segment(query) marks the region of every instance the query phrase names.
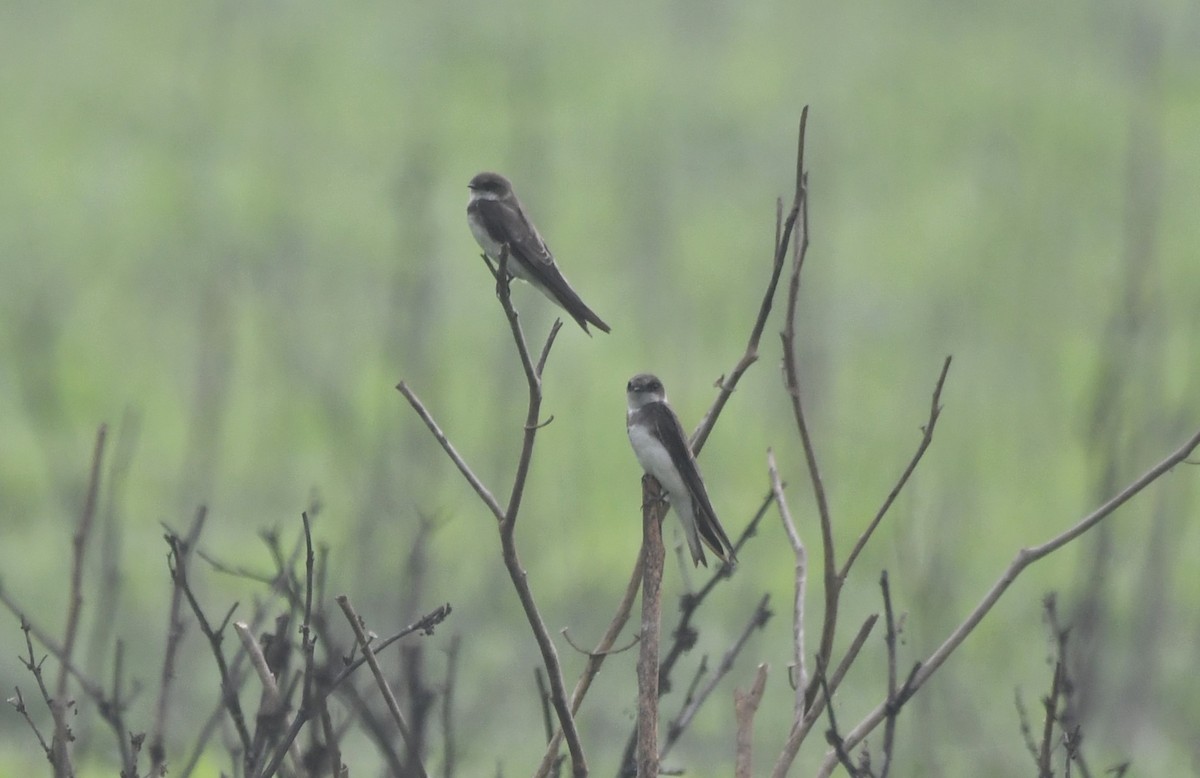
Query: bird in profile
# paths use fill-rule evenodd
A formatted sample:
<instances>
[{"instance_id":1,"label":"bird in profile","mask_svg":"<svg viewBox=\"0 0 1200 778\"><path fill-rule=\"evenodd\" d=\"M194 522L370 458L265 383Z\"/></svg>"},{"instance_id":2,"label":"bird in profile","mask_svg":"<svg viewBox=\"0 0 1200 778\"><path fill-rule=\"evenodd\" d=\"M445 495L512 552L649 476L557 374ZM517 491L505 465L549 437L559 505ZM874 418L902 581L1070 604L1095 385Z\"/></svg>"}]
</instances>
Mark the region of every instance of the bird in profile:
<instances>
[{"instance_id":1,"label":"bird in profile","mask_svg":"<svg viewBox=\"0 0 1200 778\"><path fill-rule=\"evenodd\" d=\"M655 375L639 374L632 377L627 384L627 432L637 460L645 472L655 478L666 492L682 524L694 564L708 566L702 543L710 548L720 560L730 565L736 563L733 546L717 518L683 428L677 416L668 404L663 384Z\"/></svg>"},{"instance_id":2,"label":"bird in profile","mask_svg":"<svg viewBox=\"0 0 1200 778\"><path fill-rule=\"evenodd\" d=\"M514 276L531 284L563 309L590 335L589 323L606 333L610 332L610 327L586 305L568 283L556 265L553 255L526 214L508 179L495 172L480 172L468 184L471 193L467 209L468 223L473 236L489 258L498 263L503 247L507 245L507 269Z\"/></svg>"}]
</instances>

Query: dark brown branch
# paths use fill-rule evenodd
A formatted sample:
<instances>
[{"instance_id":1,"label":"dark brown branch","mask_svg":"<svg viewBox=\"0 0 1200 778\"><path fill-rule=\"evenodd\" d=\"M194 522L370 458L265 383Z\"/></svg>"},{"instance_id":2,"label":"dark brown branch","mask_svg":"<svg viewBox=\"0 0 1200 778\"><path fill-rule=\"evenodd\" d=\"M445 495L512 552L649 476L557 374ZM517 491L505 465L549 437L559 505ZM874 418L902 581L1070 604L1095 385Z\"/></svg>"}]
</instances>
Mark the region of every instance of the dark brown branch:
<instances>
[{"instance_id":1,"label":"dark brown branch","mask_svg":"<svg viewBox=\"0 0 1200 778\"><path fill-rule=\"evenodd\" d=\"M177 583L173 581L162 670L160 676L160 688L155 708L156 712L150 736L149 751L151 776L161 775L166 768L166 752L165 741L172 687L176 674L175 669L180 642L185 632L185 626L181 616L183 593ZM201 505L198 509L182 543L182 553L186 556L195 548L207 515L206 506Z\"/></svg>"},{"instance_id":2,"label":"dark brown branch","mask_svg":"<svg viewBox=\"0 0 1200 778\"><path fill-rule=\"evenodd\" d=\"M85 500L73 538L70 590L62 651L63 663L60 667L55 693L50 708L55 724L54 735L51 742L55 755L54 763L56 776L66 775L71 772L70 760L68 752L69 728L66 717L67 707L70 703L68 695L69 672L67 668L73 657L83 599L82 584L85 552L96 509L107 428L103 423L97 431L87 492Z\"/></svg>"},{"instance_id":3,"label":"dark brown branch","mask_svg":"<svg viewBox=\"0 0 1200 778\"><path fill-rule=\"evenodd\" d=\"M232 719L244 752L248 756L251 751L252 739L238 698L237 687L234 683L222 648L222 633L233 612L232 607L217 630L213 629L196 598L187 580L187 554L181 538L170 533L165 536L171 551L168 557L168 565L173 581L183 592L211 649L218 667L221 683L221 698Z\"/></svg>"},{"instance_id":4,"label":"dark brown branch","mask_svg":"<svg viewBox=\"0 0 1200 778\"><path fill-rule=\"evenodd\" d=\"M498 519L503 560L541 653L550 684L552 701L571 754L574 776L582 778L587 774L586 759L567 698L557 651L538 610L515 544L515 529L537 433L540 427L539 415L542 400L541 375L551 348L562 325L561 320L556 320L535 363L531 357L520 323L518 314L512 305L510 290L511 277L507 271L508 249L506 245L501 251L497 267L493 272L498 297L509 324L528 386L529 401L522 442L507 508L502 510L496 500L473 473L414 395L402 381L397 387L413 406L460 471Z\"/></svg>"}]
</instances>

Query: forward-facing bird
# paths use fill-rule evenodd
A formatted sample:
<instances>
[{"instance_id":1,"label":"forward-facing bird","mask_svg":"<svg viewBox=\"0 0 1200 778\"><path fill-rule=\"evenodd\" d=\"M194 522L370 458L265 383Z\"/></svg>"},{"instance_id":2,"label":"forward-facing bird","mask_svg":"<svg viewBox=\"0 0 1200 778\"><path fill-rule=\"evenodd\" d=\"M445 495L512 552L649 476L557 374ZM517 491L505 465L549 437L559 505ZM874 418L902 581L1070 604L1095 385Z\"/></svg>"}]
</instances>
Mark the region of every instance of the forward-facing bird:
<instances>
[{"instance_id":1,"label":"forward-facing bird","mask_svg":"<svg viewBox=\"0 0 1200 778\"><path fill-rule=\"evenodd\" d=\"M610 327L586 305L568 283L556 265L553 255L526 214L508 179L495 172L480 172L468 184L471 194L467 209L469 227L478 244L493 261L498 262L504 245L508 247L507 269L513 276L528 282L561 307L590 335L589 323L608 334Z\"/></svg>"},{"instance_id":2,"label":"forward-facing bird","mask_svg":"<svg viewBox=\"0 0 1200 778\"><path fill-rule=\"evenodd\" d=\"M666 492L682 524L694 564L707 566L702 541L723 561L731 565L736 563L733 546L715 514L685 432L677 416L668 404L664 387L656 375L638 374L630 379L627 386L627 432L635 454L644 471L655 478Z\"/></svg>"}]
</instances>

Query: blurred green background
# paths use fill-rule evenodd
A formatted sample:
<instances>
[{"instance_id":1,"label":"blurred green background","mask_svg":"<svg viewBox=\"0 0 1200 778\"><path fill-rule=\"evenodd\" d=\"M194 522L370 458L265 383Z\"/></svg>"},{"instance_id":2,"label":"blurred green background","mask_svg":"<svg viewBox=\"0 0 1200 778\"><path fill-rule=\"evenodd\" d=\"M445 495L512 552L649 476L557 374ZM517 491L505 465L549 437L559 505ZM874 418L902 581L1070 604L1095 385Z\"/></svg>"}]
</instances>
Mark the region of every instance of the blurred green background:
<instances>
[{"instance_id":1,"label":"blurred green background","mask_svg":"<svg viewBox=\"0 0 1200 778\"><path fill-rule=\"evenodd\" d=\"M100 545L90 552L83 664L104 677L114 635L126 637L130 671L145 682L128 723L149 728L170 593L160 521L182 529L201 502L211 510L203 548L233 563L269 570L260 529L296 535L300 511L318 499L317 538L331 546L330 593L348 593L382 635L446 600L455 612L427 645L463 638L457 710L461 775L528 774L542 750L533 643L500 561L493 522L393 386L406 379L492 490L506 495L524 416L524 383L494 290L465 224L466 182L482 168L508 173L572 283L614 330L590 339L568 322L548 362L544 411L556 420L540 433L519 530L523 558L549 627L592 645L620 596L640 543L638 470L623 433L624 383L636 371L659 373L687 427L694 426L742 351L769 273L776 195L790 196L799 110L810 103L811 226L799 337L810 414L844 556L915 448L941 359L955 355L934 447L846 586L838 656L864 616L880 610L877 576L886 567L906 622L902 663L928 656L1020 548L1047 540L1163 456L1200 424L1200 6L1189 2L844 3L415 3L217 2L9 3L0 13L0 563L5 590L55 633L62 629L71 545L97 424L110 423L109 553L123 573L101 597ZM1085 748L1094 769L1130 758L1141 776L1200 773L1198 473L1183 466L1089 537L1029 570L900 719L897 776L1031 776L1012 696L1018 686L1035 720L1052 673L1040 599L1056 589L1080 653L1077 679L1086 697ZM731 774L734 686L748 687L757 661L772 668L756 731L758 767L772 764L788 728L791 555L773 511L733 580L713 597L694 656L723 653L764 590L778 611L667 762L695 776ZM780 304L763 339L762 355L730 402L700 461L729 532L739 531L767 491L766 448L775 448L812 558L819 559L815 512L778 368ZM634 712L633 652L609 660L579 720L595 775L612 775ZM176 763L217 693L210 658L191 628L171 732ZM873 637L838 701L847 727L882 698L882 633ZM0 714L0 775L45 772L36 741L16 712ZM435 522L420 602L399 589L422 516ZM262 594L249 584L196 567L213 612ZM79 716L85 774L114 774L109 735ZM0 631L0 679L29 688L15 616ZM532 340L540 341L556 313L538 293L520 286L514 296ZM686 582L668 559L664 628ZM376 774L376 754L368 746L346 755L355 776ZM816 732L793 773L809 775L825 749ZM819 627L818 565L810 589L810 631ZM583 660L559 642L570 686ZM117 601L116 621L97 623L99 599ZM436 650L427 665L434 684L446 664Z\"/></svg>"}]
</instances>

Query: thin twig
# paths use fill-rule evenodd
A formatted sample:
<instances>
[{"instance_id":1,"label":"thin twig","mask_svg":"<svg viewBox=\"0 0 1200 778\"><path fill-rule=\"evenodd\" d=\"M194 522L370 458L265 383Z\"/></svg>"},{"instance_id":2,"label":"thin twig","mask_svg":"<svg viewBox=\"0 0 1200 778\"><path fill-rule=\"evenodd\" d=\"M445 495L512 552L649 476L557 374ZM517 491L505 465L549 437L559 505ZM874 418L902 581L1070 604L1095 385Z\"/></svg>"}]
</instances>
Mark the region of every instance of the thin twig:
<instances>
[{"instance_id":1,"label":"thin twig","mask_svg":"<svg viewBox=\"0 0 1200 778\"><path fill-rule=\"evenodd\" d=\"M176 675L175 666L181 641L186 629L181 616L183 593L177 582L173 581L167 628L167 633L159 691L155 709L156 713L151 732L149 748L151 777L162 775L166 767L166 754L165 741L172 686ZM200 505L184 538L181 547L185 557L189 555L195 547L204 525L207 514L206 506Z\"/></svg>"},{"instance_id":2,"label":"thin twig","mask_svg":"<svg viewBox=\"0 0 1200 778\"><path fill-rule=\"evenodd\" d=\"M196 618L202 632L206 637L217 664L221 683L221 698L232 719L244 753L248 756L251 751L252 739L243 714L235 685L222 649L222 633L232 614L236 604L231 608L218 628L213 629L196 598L187 579L187 555L182 539L168 532L166 539L171 550L167 561L173 581L183 592Z\"/></svg>"},{"instance_id":3,"label":"thin twig","mask_svg":"<svg viewBox=\"0 0 1200 778\"><path fill-rule=\"evenodd\" d=\"M799 137L798 161L794 199L781 232L780 223L781 203L777 202L775 243L772 273L747 344L746 351L727 376L722 376L718 382L719 392L713 403L689 441L694 454L699 454L725 405L745 372L758 358L758 348L772 305L787 255L789 242L799 215L803 188L803 152L805 128L808 110L806 105L802 110Z\"/></svg>"},{"instance_id":4,"label":"thin twig","mask_svg":"<svg viewBox=\"0 0 1200 778\"><path fill-rule=\"evenodd\" d=\"M794 568L794 579L792 661L791 681L794 690L793 721L800 721L806 709L806 693L809 683L806 660L804 621L807 577L807 551L797 530L785 497L773 450L768 449L768 469L774 497L795 559Z\"/></svg>"},{"instance_id":5,"label":"thin twig","mask_svg":"<svg viewBox=\"0 0 1200 778\"><path fill-rule=\"evenodd\" d=\"M815 684L818 689L818 694L809 706L802 720L793 722L792 729L772 773L772 778L784 778L800 747L812 727L817 721L827 701L820 684ZM831 695L835 693L845 675L856 659L878 619L878 614L872 614L866 618L835 671L825 685Z\"/></svg>"},{"instance_id":6,"label":"thin twig","mask_svg":"<svg viewBox=\"0 0 1200 778\"><path fill-rule=\"evenodd\" d=\"M932 397L930 411L926 424L922 428L922 438L915 453L870 523L856 542L838 574L839 578L844 582L851 567L915 470L932 442L935 426L942 410L941 395L951 362L953 356L947 356L935 385Z\"/></svg>"},{"instance_id":7,"label":"thin twig","mask_svg":"<svg viewBox=\"0 0 1200 778\"><path fill-rule=\"evenodd\" d=\"M415 393L402 381L395 387L410 403L419 416L480 498L499 522L504 519L504 511L492 494L466 463L454 447Z\"/></svg>"},{"instance_id":8,"label":"thin twig","mask_svg":"<svg viewBox=\"0 0 1200 778\"><path fill-rule=\"evenodd\" d=\"M69 601L62 648L63 663L60 667L55 694L51 701L50 709L55 723L54 735L51 742L55 755L53 762L56 776L64 776L73 772L68 751L68 742L71 738L66 716L67 707L70 703L68 692L69 672L66 665L72 661L78 629L83 600L82 585L85 551L95 515L100 481L107 426L102 423L97 432L93 453L90 477L85 499L73 538Z\"/></svg>"}]
</instances>

